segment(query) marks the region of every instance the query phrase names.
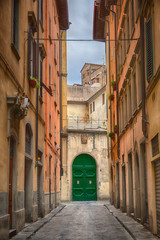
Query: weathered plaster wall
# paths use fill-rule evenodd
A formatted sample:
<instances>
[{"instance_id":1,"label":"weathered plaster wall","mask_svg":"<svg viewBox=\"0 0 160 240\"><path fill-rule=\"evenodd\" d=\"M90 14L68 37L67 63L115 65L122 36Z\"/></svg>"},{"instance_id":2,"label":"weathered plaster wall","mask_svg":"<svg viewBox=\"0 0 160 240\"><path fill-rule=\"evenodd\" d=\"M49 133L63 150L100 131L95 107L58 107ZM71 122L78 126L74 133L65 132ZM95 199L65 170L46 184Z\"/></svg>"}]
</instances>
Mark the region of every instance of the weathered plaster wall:
<instances>
[{"instance_id":1,"label":"weathered plaster wall","mask_svg":"<svg viewBox=\"0 0 160 240\"><path fill-rule=\"evenodd\" d=\"M70 101L85 101L87 100L102 87L101 86L99 83L97 83L92 85L78 86L74 86L68 85L67 88L67 100Z\"/></svg>"}]
</instances>

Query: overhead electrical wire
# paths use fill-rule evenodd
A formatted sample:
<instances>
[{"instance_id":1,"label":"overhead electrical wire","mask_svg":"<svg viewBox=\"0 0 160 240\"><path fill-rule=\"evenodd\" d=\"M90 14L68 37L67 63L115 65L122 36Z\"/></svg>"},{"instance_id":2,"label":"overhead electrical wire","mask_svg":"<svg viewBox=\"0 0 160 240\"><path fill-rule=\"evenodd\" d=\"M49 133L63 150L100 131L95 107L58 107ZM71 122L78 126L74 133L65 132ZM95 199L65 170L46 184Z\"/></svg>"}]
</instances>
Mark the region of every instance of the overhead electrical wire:
<instances>
[{"instance_id":1,"label":"overhead electrical wire","mask_svg":"<svg viewBox=\"0 0 160 240\"><path fill-rule=\"evenodd\" d=\"M40 39L38 40L49 41L59 41L74 42L96 42L98 41L107 42L111 41L109 42L118 41L136 41L140 39L141 38L133 38L117 39L118 40L112 39L104 39L106 40L102 39L96 39L98 40L89 39L63 39L59 38L61 39L46 38L39 38ZM37 38L33 38L36 40L39 39Z\"/></svg>"}]
</instances>

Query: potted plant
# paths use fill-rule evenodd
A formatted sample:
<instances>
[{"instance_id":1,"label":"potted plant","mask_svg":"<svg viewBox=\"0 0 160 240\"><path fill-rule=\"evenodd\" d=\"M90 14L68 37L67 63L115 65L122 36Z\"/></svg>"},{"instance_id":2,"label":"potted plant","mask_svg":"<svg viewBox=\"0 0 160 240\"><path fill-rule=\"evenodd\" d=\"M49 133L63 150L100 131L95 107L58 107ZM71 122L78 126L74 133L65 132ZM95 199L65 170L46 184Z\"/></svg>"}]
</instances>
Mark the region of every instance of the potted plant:
<instances>
[{"instance_id":1,"label":"potted plant","mask_svg":"<svg viewBox=\"0 0 160 240\"><path fill-rule=\"evenodd\" d=\"M36 82L36 88L39 89L40 88L40 84L37 80Z\"/></svg>"},{"instance_id":2,"label":"potted plant","mask_svg":"<svg viewBox=\"0 0 160 240\"><path fill-rule=\"evenodd\" d=\"M114 94L111 93L111 95L110 93L108 98L112 101L113 99L114 101Z\"/></svg>"},{"instance_id":3,"label":"potted plant","mask_svg":"<svg viewBox=\"0 0 160 240\"><path fill-rule=\"evenodd\" d=\"M39 88L40 88L40 84L36 78L34 77L30 77L29 84L32 88L36 88L34 87Z\"/></svg>"},{"instance_id":4,"label":"potted plant","mask_svg":"<svg viewBox=\"0 0 160 240\"><path fill-rule=\"evenodd\" d=\"M114 127L114 133L117 133L118 131L118 126L116 124Z\"/></svg>"},{"instance_id":5,"label":"potted plant","mask_svg":"<svg viewBox=\"0 0 160 240\"><path fill-rule=\"evenodd\" d=\"M113 141L115 138L115 133L114 132L110 132L109 135L109 136Z\"/></svg>"},{"instance_id":6,"label":"potted plant","mask_svg":"<svg viewBox=\"0 0 160 240\"><path fill-rule=\"evenodd\" d=\"M112 85L114 92L117 88L117 84L116 81L114 81L111 83L111 87Z\"/></svg>"},{"instance_id":7,"label":"potted plant","mask_svg":"<svg viewBox=\"0 0 160 240\"><path fill-rule=\"evenodd\" d=\"M30 77L29 81L29 85L33 88L37 87L36 86L36 78L32 77Z\"/></svg>"}]
</instances>

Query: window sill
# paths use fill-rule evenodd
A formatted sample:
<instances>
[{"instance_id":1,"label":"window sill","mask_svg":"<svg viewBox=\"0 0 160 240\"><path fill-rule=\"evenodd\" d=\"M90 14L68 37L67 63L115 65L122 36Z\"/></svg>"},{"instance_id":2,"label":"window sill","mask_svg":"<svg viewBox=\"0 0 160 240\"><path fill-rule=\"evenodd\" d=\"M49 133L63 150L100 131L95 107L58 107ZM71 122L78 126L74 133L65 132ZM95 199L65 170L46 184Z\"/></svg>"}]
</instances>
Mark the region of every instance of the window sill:
<instances>
[{"instance_id":1,"label":"window sill","mask_svg":"<svg viewBox=\"0 0 160 240\"><path fill-rule=\"evenodd\" d=\"M17 59L19 62L20 58L19 53L17 49L13 43L11 43L11 48Z\"/></svg>"}]
</instances>

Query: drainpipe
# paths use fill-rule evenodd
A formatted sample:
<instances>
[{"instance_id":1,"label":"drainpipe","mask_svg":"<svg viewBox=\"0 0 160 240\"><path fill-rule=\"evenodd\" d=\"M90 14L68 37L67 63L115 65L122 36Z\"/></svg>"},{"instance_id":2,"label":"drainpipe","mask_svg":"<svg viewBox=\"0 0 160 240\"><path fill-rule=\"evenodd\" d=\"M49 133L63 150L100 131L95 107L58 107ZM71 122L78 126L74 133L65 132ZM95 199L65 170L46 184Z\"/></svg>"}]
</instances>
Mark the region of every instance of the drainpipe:
<instances>
[{"instance_id":1,"label":"drainpipe","mask_svg":"<svg viewBox=\"0 0 160 240\"><path fill-rule=\"evenodd\" d=\"M119 92L118 89L118 80L116 79L117 85L116 91L117 99L116 97L117 102L116 102L117 118L117 124L118 128L117 135L117 156L119 160L120 158L120 150L119 135L119 117L118 110L119 112L118 105L119 99L118 95L119 97L118 92ZM117 40L117 33L116 35L117 31L116 27L117 29L116 18L116 12L115 14L115 56L116 72L116 78L117 78L117 56L116 52Z\"/></svg>"},{"instance_id":2,"label":"drainpipe","mask_svg":"<svg viewBox=\"0 0 160 240\"><path fill-rule=\"evenodd\" d=\"M118 159L120 159L120 155L119 142L119 121L118 108L118 88L117 73L117 57L116 50L117 40L117 36L116 32L117 33L116 29L117 31L116 27L117 29L116 18L116 12L110 9L110 11L114 14L115 18L115 62L116 67L115 65L116 75L116 80L117 84L116 93L117 97L116 100L117 102L116 102L117 118L117 124L118 128L117 135L117 153Z\"/></svg>"},{"instance_id":3,"label":"drainpipe","mask_svg":"<svg viewBox=\"0 0 160 240\"><path fill-rule=\"evenodd\" d=\"M64 34L60 31L59 37L60 35L59 48L59 65L60 81L60 178L61 180L62 170L62 130L63 132L62 125L62 34Z\"/></svg>"},{"instance_id":4,"label":"drainpipe","mask_svg":"<svg viewBox=\"0 0 160 240\"><path fill-rule=\"evenodd\" d=\"M110 24L108 23L110 23L107 19L108 25L108 33L109 37L108 35L109 41L109 79L108 83L110 84L109 89L110 87L110 93L111 91L110 76ZM110 130L112 130L112 111L111 100L110 103ZM112 160L112 141L110 138L111 148L111 162Z\"/></svg>"},{"instance_id":5,"label":"drainpipe","mask_svg":"<svg viewBox=\"0 0 160 240\"><path fill-rule=\"evenodd\" d=\"M57 159L56 157L55 170L55 209L57 206L57 194L56 181L56 175L57 163Z\"/></svg>"},{"instance_id":6,"label":"drainpipe","mask_svg":"<svg viewBox=\"0 0 160 240\"><path fill-rule=\"evenodd\" d=\"M38 81L39 81L39 0L37 0L37 23L38 27L37 32L37 71L36 73ZM36 93L36 164L38 160L38 106L39 92L37 88Z\"/></svg>"},{"instance_id":7,"label":"drainpipe","mask_svg":"<svg viewBox=\"0 0 160 240\"><path fill-rule=\"evenodd\" d=\"M37 174L37 196L38 194L38 108L39 92L37 88L36 90L36 158ZM37 63L36 61L37 66L36 66L37 68L36 75L39 82L39 0L37 0L37 22L38 26L37 33ZM39 204L38 201L37 204Z\"/></svg>"},{"instance_id":8,"label":"drainpipe","mask_svg":"<svg viewBox=\"0 0 160 240\"><path fill-rule=\"evenodd\" d=\"M141 59L141 82L142 98L142 130L145 137L147 138L146 120L145 105L145 62L144 45L144 17L142 16L140 16L140 43Z\"/></svg>"},{"instance_id":9,"label":"drainpipe","mask_svg":"<svg viewBox=\"0 0 160 240\"><path fill-rule=\"evenodd\" d=\"M10 128L11 114L11 107L8 107L8 118L7 131L7 137L10 138Z\"/></svg>"}]
</instances>

